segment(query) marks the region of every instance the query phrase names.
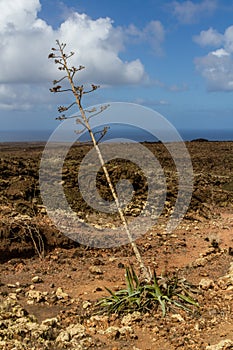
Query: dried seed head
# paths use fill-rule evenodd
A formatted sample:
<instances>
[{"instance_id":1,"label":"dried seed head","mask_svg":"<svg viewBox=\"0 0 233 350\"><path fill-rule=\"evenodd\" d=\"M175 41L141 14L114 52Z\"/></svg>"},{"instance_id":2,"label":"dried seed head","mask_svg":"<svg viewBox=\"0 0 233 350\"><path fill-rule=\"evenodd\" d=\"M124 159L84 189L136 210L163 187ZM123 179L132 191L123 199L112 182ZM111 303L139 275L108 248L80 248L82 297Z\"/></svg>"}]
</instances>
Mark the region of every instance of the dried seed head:
<instances>
[{"instance_id":1,"label":"dried seed head","mask_svg":"<svg viewBox=\"0 0 233 350\"><path fill-rule=\"evenodd\" d=\"M54 87L49 89L50 91L55 93L59 91L61 88L61 87L62 86L58 85Z\"/></svg>"},{"instance_id":2,"label":"dried seed head","mask_svg":"<svg viewBox=\"0 0 233 350\"><path fill-rule=\"evenodd\" d=\"M55 118L57 120L62 120L67 119L65 115L64 114L60 116Z\"/></svg>"},{"instance_id":3,"label":"dried seed head","mask_svg":"<svg viewBox=\"0 0 233 350\"><path fill-rule=\"evenodd\" d=\"M60 113L68 110L68 108L64 106L59 106L58 109L59 114Z\"/></svg>"},{"instance_id":4,"label":"dried seed head","mask_svg":"<svg viewBox=\"0 0 233 350\"><path fill-rule=\"evenodd\" d=\"M92 84L91 84L93 91L99 88L99 86Z\"/></svg>"}]
</instances>

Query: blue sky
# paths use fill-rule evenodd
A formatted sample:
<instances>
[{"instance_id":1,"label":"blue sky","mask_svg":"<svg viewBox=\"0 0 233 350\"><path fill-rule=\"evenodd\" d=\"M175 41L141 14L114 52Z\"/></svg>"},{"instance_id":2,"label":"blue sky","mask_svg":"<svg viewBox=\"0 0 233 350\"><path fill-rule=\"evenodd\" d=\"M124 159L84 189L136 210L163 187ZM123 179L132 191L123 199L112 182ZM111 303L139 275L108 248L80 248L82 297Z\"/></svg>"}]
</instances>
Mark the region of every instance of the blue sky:
<instances>
[{"instance_id":1,"label":"blue sky","mask_svg":"<svg viewBox=\"0 0 233 350\"><path fill-rule=\"evenodd\" d=\"M50 48L55 45L55 40L59 39L67 43L69 49L76 52L73 64L86 66L86 70L80 73L80 82L101 84L101 89L90 95L83 101L86 106L113 101L117 101L138 103L157 111L165 117L178 129L233 129L233 1L215 0L186 1L136 0L116 1L102 0L0 0L0 34L1 42L0 73L0 117L2 130L55 129L58 123L55 119L57 115L57 105L72 101L69 95L54 95L49 92L50 82L60 76L52 62L47 59Z\"/></svg>"}]
</instances>

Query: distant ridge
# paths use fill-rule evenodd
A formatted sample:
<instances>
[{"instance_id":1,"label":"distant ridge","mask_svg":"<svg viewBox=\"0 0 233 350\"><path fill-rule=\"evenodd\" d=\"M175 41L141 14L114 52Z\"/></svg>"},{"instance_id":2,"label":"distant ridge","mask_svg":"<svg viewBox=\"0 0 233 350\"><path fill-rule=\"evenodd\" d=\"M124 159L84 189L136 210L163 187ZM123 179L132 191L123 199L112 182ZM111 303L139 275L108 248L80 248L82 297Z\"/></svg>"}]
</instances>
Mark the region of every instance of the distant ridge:
<instances>
[{"instance_id":1,"label":"distant ridge","mask_svg":"<svg viewBox=\"0 0 233 350\"><path fill-rule=\"evenodd\" d=\"M199 138L191 140L191 142L209 142L209 140L204 138Z\"/></svg>"}]
</instances>

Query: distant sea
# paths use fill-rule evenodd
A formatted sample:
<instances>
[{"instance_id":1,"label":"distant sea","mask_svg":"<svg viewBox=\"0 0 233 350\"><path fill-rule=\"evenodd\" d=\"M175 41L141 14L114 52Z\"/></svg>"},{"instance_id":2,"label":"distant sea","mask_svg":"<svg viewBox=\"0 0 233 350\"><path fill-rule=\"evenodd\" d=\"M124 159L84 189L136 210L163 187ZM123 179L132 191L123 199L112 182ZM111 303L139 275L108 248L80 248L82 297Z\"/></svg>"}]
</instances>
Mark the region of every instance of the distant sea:
<instances>
[{"instance_id":1,"label":"distant sea","mask_svg":"<svg viewBox=\"0 0 233 350\"><path fill-rule=\"evenodd\" d=\"M5 131L0 131L0 143L3 142L46 142L49 138L53 131L49 130L9 130ZM177 130L180 134L184 141L189 141L201 138L206 139L210 141L233 141L233 130ZM125 138L132 139L138 142L146 141L149 142L154 142L158 141L153 135L143 130L136 128L125 127L122 130L119 126L116 128L110 129L102 140L109 140L112 138ZM79 140L87 141L89 137L85 136Z\"/></svg>"}]
</instances>

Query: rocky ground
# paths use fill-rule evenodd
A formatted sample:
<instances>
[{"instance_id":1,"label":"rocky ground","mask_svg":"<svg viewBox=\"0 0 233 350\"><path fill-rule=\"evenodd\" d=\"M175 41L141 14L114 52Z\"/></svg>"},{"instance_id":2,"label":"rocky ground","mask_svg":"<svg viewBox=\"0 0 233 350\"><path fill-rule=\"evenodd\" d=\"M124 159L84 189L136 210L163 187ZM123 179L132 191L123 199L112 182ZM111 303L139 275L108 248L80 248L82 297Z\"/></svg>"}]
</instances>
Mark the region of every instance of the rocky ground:
<instances>
[{"instance_id":1,"label":"rocky ground","mask_svg":"<svg viewBox=\"0 0 233 350\"><path fill-rule=\"evenodd\" d=\"M107 294L105 287L115 290L125 287L124 267L130 264L137 266L133 253L128 245L119 248L101 249L88 248L70 240L57 230L47 216L40 197L38 182L38 171L43 144L1 144L0 151L1 156L0 167L0 235L1 239L0 256L1 264L0 293L0 345L2 349L100 349L113 350L128 349L141 350L158 349L162 350L189 349L204 350L233 349L233 178L233 142L188 142L187 146L191 155L194 171L194 188L192 200L187 214L176 230L170 234L166 232L165 227L175 201L177 190L177 175L169 155L161 144L146 144L156 155L164 169L168 188L165 208L156 226L137 241L146 264L158 274L163 274L175 272L197 286L198 290L196 296L200 308L187 313L179 309L173 309L163 318L160 308L143 314L137 312L127 315L108 315L96 313L95 302ZM109 218L97 214L83 202L78 191L73 191L80 162L84 154L89 150L89 146L76 146L68 153L63 170L64 190L69 201L82 219L105 224ZM123 173L130 177L136 173L136 177L133 181L136 195L134 202L126 214L136 216L140 208L140 201L146 190L146 184L140 171L126 164L125 170L119 173L115 162L108 166L113 179L116 183ZM99 177L101 194L108 200L110 195L100 172ZM112 215L111 222L117 224L117 219Z\"/></svg>"}]
</instances>

